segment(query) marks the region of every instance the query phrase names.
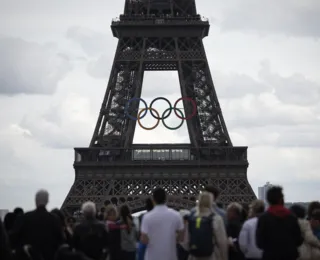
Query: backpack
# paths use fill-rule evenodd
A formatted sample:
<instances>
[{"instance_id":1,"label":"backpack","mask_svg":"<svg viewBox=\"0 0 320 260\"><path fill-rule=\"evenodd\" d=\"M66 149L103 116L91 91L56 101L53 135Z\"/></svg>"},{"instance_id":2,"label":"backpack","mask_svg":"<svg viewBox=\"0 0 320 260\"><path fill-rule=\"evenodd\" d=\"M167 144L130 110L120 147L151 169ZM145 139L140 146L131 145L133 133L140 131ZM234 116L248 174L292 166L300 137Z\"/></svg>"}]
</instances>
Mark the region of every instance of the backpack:
<instances>
[{"instance_id":1,"label":"backpack","mask_svg":"<svg viewBox=\"0 0 320 260\"><path fill-rule=\"evenodd\" d=\"M127 227L127 226L120 222L119 221L120 227L120 241L121 249L124 251L128 252L132 252L136 251L137 235L138 235L137 232L136 227L133 222L132 225L132 227L129 233Z\"/></svg>"},{"instance_id":2,"label":"backpack","mask_svg":"<svg viewBox=\"0 0 320 260\"><path fill-rule=\"evenodd\" d=\"M214 251L213 238L213 225L212 225L214 214L212 214L206 217L196 217L194 212L189 216L188 223L188 227L190 239L189 246L189 251L190 255L197 257L210 257Z\"/></svg>"}]
</instances>

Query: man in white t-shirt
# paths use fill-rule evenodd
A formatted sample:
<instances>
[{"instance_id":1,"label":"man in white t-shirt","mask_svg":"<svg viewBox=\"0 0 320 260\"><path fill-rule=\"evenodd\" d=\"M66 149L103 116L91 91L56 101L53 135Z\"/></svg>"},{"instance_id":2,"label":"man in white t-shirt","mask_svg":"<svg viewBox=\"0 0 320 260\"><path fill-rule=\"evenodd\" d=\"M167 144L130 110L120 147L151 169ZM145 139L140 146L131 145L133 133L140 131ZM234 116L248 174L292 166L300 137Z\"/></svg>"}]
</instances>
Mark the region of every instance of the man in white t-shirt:
<instances>
[{"instance_id":1,"label":"man in white t-shirt","mask_svg":"<svg viewBox=\"0 0 320 260\"><path fill-rule=\"evenodd\" d=\"M147 245L145 260L163 260L161 259L170 260L177 260L177 242L183 241L184 227L183 220L179 213L174 210L169 208L165 205L166 201L166 194L165 190L161 188L157 188L153 194L153 198L155 205L154 209L144 215L142 222L141 229L141 242Z\"/></svg>"}]
</instances>

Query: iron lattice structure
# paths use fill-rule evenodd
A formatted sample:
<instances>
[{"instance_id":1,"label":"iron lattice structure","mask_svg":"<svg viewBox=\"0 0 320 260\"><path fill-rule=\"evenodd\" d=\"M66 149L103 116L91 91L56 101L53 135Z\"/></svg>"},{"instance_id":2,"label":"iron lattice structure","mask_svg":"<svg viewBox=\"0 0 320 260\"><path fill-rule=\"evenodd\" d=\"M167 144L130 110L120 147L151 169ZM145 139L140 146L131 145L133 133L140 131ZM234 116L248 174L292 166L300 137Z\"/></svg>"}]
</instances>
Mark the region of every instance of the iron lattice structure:
<instances>
[{"instance_id":1,"label":"iron lattice structure","mask_svg":"<svg viewBox=\"0 0 320 260\"><path fill-rule=\"evenodd\" d=\"M84 201L90 200L101 206L111 203L119 205L127 202L134 213L144 208L144 200L156 186L163 186L169 195L168 205L177 208L189 208L194 206L197 194L206 184L213 184L222 190L220 201L225 204L234 201L248 203L256 198L247 178L247 147L234 147L230 139L213 83L202 39L209 34L209 22L197 14L195 0L126 0L124 12L118 19L113 20L111 27L114 36L119 39L107 88L89 148L75 148L75 181L61 208L71 211L77 210ZM136 122L124 116L125 106L130 99L141 96L144 71L178 70L182 97L191 97L196 103L197 115L186 122L191 144L172 144L152 145L133 144L133 140ZM140 102L132 102L129 109L131 115L137 117ZM192 104L188 101L183 101L185 115L191 114L193 109Z\"/></svg>"}]
</instances>

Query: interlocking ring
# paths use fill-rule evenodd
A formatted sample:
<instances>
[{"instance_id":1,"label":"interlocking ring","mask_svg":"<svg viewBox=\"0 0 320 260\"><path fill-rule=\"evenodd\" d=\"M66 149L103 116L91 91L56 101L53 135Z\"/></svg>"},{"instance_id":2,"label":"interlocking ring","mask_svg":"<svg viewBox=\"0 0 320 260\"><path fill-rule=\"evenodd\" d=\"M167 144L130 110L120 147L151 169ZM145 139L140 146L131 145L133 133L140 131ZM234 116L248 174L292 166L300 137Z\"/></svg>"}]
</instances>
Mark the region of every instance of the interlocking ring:
<instances>
[{"instance_id":1,"label":"interlocking ring","mask_svg":"<svg viewBox=\"0 0 320 260\"><path fill-rule=\"evenodd\" d=\"M125 107L124 114L125 112L125 116L126 116L132 120L137 121L137 118L134 117L130 115L128 111L130 103L134 100L138 100L143 102L145 106L145 113L142 117L138 116L141 119L145 117L148 111L148 107L147 103L143 99L134 97L135 98L130 99L127 103Z\"/></svg>"},{"instance_id":2,"label":"interlocking ring","mask_svg":"<svg viewBox=\"0 0 320 260\"><path fill-rule=\"evenodd\" d=\"M159 98L155 98L150 104L150 108L152 108L152 106L154 103L155 102L158 100L162 100L166 101L169 105L169 109L168 109L165 111L169 110L168 116L167 114L164 118L164 114L166 113L163 113L161 118L159 117L154 116L153 112L152 111L151 109L150 111L151 115L156 119L162 120L168 118L171 114L172 110L172 106L170 101L167 99L163 97L157 97Z\"/></svg>"},{"instance_id":3,"label":"interlocking ring","mask_svg":"<svg viewBox=\"0 0 320 260\"><path fill-rule=\"evenodd\" d=\"M161 119L162 123L167 129L172 130L176 130L180 128L183 124L184 120L188 120L195 116L197 112L197 107L195 102L192 98L186 97L179 98L175 103L173 107L172 106L171 102L167 99L163 97L158 97L153 100L150 104L149 108L147 104L142 98L138 98L134 97L128 101L125 107L124 115L126 116L132 120L137 121L141 128L145 129L146 130L152 130L156 128L159 124L159 123ZM143 102L145 106L146 107L141 110L140 110L136 118L129 114L128 110L130 103L134 100L138 100ZM190 101L192 104L193 110L191 115L184 117L184 113L178 108L177 109L177 104L181 101L185 101L183 100ZM173 110L175 111L174 112L177 117L182 120L180 124L176 127L169 127L164 121L164 119L166 119L171 115L172 111ZM158 120L156 124L152 127L148 128L149 127L145 127L141 124L140 120L145 117L148 111L149 111L153 118L154 118ZM158 100L162 100L166 101L169 105L169 108L168 108L163 112L161 118L157 110L156 110L151 106ZM140 114L145 113L142 115Z\"/></svg>"},{"instance_id":4,"label":"interlocking ring","mask_svg":"<svg viewBox=\"0 0 320 260\"><path fill-rule=\"evenodd\" d=\"M178 129L183 125L184 121L185 120L181 120L181 123L176 127L171 127L167 126L165 122L164 121L165 118L163 118L162 121L163 124L167 129L172 130L176 130ZM171 112L174 108L171 107L167 109L163 112L163 116L169 109L171 114ZM178 110L182 118L184 116L183 112L178 108L175 109Z\"/></svg>"},{"instance_id":5,"label":"interlocking ring","mask_svg":"<svg viewBox=\"0 0 320 260\"><path fill-rule=\"evenodd\" d=\"M159 118L159 114L158 111L157 111L154 109L150 107L149 108L145 108L140 111L139 111L137 120L140 127L144 129L145 130L152 130L156 128L159 124L160 123L160 119L157 119L157 123L152 127L150 127L148 128L143 126L140 121L141 117L140 118L141 113L143 113L145 111L154 111L157 115Z\"/></svg>"},{"instance_id":6,"label":"interlocking ring","mask_svg":"<svg viewBox=\"0 0 320 260\"><path fill-rule=\"evenodd\" d=\"M192 99L188 97L184 97L180 98L175 102L174 107L174 112L177 117L181 119L188 120L195 116L197 111L197 107L195 101ZM191 102L193 107L193 111L192 114L185 118L179 116L176 111L177 111L176 105L177 107L178 102L183 101L183 100L187 100Z\"/></svg>"}]
</instances>

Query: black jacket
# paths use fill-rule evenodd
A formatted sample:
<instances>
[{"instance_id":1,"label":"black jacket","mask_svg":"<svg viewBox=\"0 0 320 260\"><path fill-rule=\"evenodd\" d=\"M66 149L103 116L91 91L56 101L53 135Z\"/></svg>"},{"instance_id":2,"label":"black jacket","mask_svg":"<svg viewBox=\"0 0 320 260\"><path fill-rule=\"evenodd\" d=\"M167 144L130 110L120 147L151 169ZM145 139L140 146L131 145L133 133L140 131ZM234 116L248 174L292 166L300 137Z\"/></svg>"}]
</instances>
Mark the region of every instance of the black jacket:
<instances>
[{"instance_id":1,"label":"black jacket","mask_svg":"<svg viewBox=\"0 0 320 260\"><path fill-rule=\"evenodd\" d=\"M97 260L102 259L108 246L108 233L105 225L96 219L89 219L83 221L75 227L73 235L73 240L72 244L75 249L83 253L88 257Z\"/></svg>"},{"instance_id":2,"label":"black jacket","mask_svg":"<svg viewBox=\"0 0 320 260\"><path fill-rule=\"evenodd\" d=\"M271 206L266 213L263 214L258 220L257 228L256 233L256 241L257 245L263 252L263 260L295 260L299 257L298 248L303 242L303 238L300 229L297 218L287 209L282 206Z\"/></svg>"}]
</instances>

